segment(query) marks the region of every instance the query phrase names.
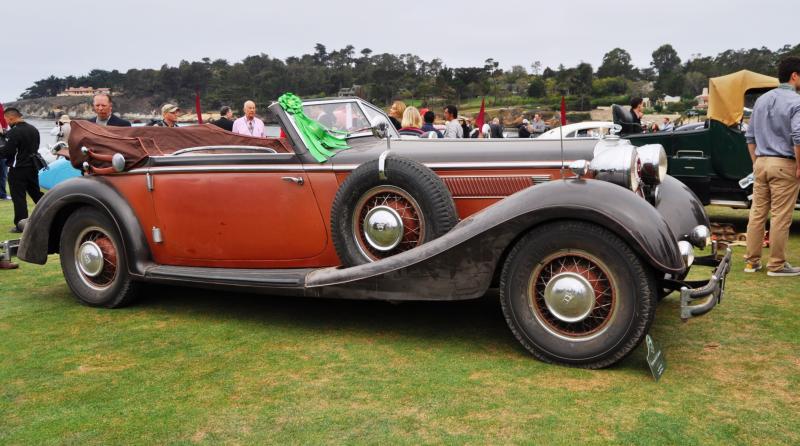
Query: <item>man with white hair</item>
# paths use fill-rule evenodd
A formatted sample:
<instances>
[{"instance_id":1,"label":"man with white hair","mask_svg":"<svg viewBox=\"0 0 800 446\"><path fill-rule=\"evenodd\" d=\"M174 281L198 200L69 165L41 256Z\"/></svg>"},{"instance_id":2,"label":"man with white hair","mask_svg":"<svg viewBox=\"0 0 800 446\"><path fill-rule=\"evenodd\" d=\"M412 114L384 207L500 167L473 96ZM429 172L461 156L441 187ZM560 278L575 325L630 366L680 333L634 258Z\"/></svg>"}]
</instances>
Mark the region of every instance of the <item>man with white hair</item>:
<instances>
[{"instance_id":1,"label":"man with white hair","mask_svg":"<svg viewBox=\"0 0 800 446\"><path fill-rule=\"evenodd\" d=\"M243 111L245 115L235 120L233 124L233 132L244 135L258 137L265 137L265 126L262 120L256 117L256 106L255 102L249 100L244 103Z\"/></svg>"}]
</instances>

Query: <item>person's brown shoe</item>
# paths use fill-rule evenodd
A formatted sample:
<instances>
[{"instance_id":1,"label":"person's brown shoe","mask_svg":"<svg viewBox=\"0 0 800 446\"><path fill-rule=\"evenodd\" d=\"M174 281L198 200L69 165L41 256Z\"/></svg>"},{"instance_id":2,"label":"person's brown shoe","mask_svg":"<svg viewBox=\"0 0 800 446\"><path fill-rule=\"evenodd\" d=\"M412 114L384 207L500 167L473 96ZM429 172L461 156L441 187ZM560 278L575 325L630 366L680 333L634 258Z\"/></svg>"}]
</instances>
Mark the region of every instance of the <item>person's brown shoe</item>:
<instances>
[{"instance_id":1,"label":"person's brown shoe","mask_svg":"<svg viewBox=\"0 0 800 446\"><path fill-rule=\"evenodd\" d=\"M8 270L12 269L16 269L20 266L18 264L5 260L0 260L0 270L4 270L4 269Z\"/></svg>"}]
</instances>

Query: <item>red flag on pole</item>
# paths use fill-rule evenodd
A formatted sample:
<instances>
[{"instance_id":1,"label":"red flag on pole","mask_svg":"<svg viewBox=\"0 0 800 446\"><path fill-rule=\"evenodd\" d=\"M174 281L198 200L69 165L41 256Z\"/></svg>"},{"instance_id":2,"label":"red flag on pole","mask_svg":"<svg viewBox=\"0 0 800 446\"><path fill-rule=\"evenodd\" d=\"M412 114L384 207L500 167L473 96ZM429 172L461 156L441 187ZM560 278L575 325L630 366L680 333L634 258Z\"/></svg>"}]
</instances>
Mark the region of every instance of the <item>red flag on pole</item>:
<instances>
[{"instance_id":1,"label":"red flag on pole","mask_svg":"<svg viewBox=\"0 0 800 446\"><path fill-rule=\"evenodd\" d=\"M482 100L482 101L479 113L475 121L475 126L478 130L480 133L485 122L485 96ZM466 134L465 137L467 137Z\"/></svg>"},{"instance_id":2,"label":"red flag on pole","mask_svg":"<svg viewBox=\"0 0 800 446\"><path fill-rule=\"evenodd\" d=\"M4 108L1 102L0 105L0 130L2 130L8 128L8 125L6 119L5 121L4 112Z\"/></svg>"},{"instance_id":3,"label":"red flag on pole","mask_svg":"<svg viewBox=\"0 0 800 446\"><path fill-rule=\"evenodd\" d=\"M566 109L565 98L566 97L562 96L561 101L560 118L561 124L562 126L567 124L566 113Z\"/></svg>"},{"instance_id":4,"label":"red flag on pole","mask_svg":"<svg viewBox=\"0 0 800 446\"><path fill-rule=\"evenodd\" d=\"M199 92L197 89L196 91L195 105L198 122L198 124L203 124L202 114L201 109L201 105Z\"/></svg>"}]
</instances>

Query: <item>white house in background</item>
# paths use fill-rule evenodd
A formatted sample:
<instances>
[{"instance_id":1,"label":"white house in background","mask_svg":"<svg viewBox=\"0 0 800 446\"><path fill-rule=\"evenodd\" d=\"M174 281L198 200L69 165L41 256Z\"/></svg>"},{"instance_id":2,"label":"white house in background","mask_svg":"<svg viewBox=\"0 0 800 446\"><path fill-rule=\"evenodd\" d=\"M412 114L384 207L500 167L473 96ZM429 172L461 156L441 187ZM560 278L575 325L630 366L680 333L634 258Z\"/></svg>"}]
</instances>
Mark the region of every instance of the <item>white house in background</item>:
<instances>
[{"instance_id":1,"label":"white house in background","mask_svg":"<svg viewBox=\"0 0 800 446\"><path fill-rule=\"evenodd\" d=\"M663 103L666 104L674 103L678 103L682 100L680 96L675 96L665 95L662 100Z\"/></svg>"},{"instance_id":2,"label":"white house in background","mask_svg":"<svg viewBox=\"0 0 800 446\"><path fill-rule=\"evenodd\" d=\"M89 87L69 87L62 92L57 94L57 96L93 96L97 94L111 94L110 88L101 87L97 88Z\"/></svg>"}]
</instances>

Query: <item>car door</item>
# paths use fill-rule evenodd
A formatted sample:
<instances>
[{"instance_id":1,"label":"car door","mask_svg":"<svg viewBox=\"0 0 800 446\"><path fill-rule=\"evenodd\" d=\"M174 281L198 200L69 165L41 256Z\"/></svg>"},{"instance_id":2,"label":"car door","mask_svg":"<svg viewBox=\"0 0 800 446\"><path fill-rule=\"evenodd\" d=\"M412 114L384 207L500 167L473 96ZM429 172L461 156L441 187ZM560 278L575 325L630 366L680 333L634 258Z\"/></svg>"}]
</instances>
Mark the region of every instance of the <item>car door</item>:
<instances>
[{"instance_id":1,"label":"car door","mask_svg":"<svg viewBox=\"0 0 800 446\"><path fill-rule=\"evenodd\" d=\"M153 230L156 245L163 262L181 265L259 267L261 262L308 259L321 253L327 245L327 230L308 178L298 157L292 153L228 153L217 151L212 154L197 153L154 157L154 164L149 170L149 183L158 224Z\"/></svg>"}]
</instances>

